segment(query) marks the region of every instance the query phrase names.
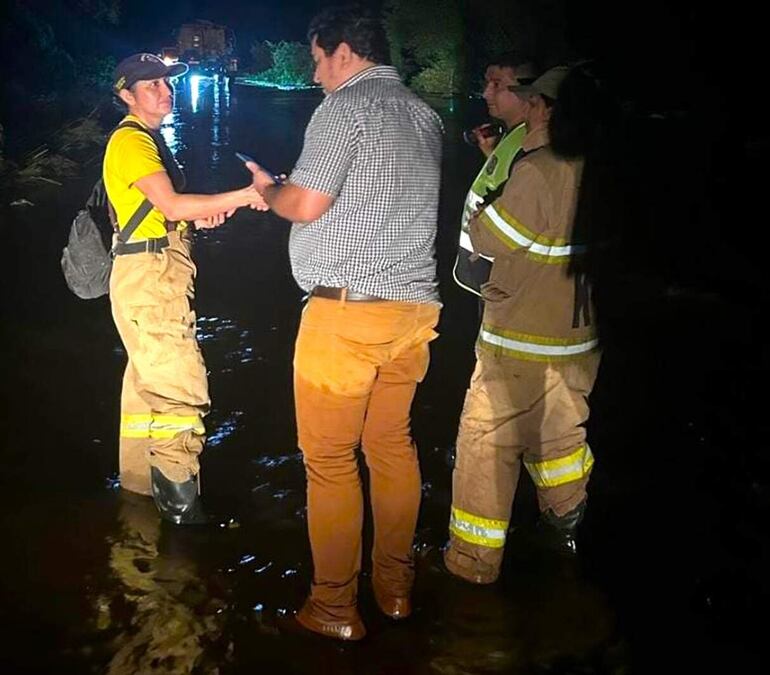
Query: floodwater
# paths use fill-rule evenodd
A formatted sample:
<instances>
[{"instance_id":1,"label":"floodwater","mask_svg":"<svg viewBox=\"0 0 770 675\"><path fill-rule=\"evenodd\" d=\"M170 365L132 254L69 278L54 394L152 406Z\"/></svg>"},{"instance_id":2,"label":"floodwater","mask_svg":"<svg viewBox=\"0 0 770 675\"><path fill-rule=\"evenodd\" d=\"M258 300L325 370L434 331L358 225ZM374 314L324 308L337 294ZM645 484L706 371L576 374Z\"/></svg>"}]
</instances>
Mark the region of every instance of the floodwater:
<instances>
[{"instance_id":1,"label":"floodwater","mask_svg":"<svg viewBox=\"0 0 770 675\"><path fill-rule=\"evenodd\" d=\"M352 645L283 633L276 619L301 605L311 577L301 456L296 446L291 387L291 361L302 296L291 277L287 257L288 225L273 215L241 210L222 228L197 234L199 338L209 370L213 409L207 420L209 440L203 459L202 488L210 506L239 515L240 528L179 530L160 523L151 501L122 493L115 479L120 380L125 357L104 299L80 302L67 291L57 265L70 223L99 167L87 166L83 180L39 189L30 207L3 207L4 392L0 484L0 664L6 673L341 673L345 674L656 673L679 667L688 671L759 672L759 627L748 618L761 607L768 548L766 459L757 447L765 421L750 391L754 373L768 367L768 352L757 336L757 306L733 301L737 294L678 288L652 274L635 280L633 288L661 287L659 295L638 294L632 312L611 317L602 372L593 397L589 433L596 462L579 558L566 560L540 552L530 530L536 514L532 487L522 479L502 581L490 587L470 587L441 573L440 550L446 539L453 442L472 359L477 303L451 284L452 249L463 195L481 160L459 141L461 128L482 114L476 101L434 101L447 127L438 252L444 309L430 371L415 400L413 425L423 469L423 502L416 540L417 575L414 616L398 625L380 617L372 600L366 557L359 601L370 633L363 643ZM249 177L233 152L246 152L275 172L289 171L320 93L257 90L221 81L187 82L179 91L173 126L163 128L166 139L186 169L191 190L212 192L244 185Z\"/></svg>"}]
</instances>

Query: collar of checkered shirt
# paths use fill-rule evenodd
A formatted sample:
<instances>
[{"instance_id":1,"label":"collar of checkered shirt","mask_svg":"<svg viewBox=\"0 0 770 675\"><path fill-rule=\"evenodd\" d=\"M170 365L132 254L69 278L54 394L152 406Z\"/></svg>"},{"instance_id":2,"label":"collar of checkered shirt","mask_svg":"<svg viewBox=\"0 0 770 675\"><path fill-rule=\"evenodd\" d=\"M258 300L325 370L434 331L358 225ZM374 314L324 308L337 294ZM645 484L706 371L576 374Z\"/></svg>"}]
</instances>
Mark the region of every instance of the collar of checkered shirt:
<instances>
[{"instance_id":1,"label":"collar of checkered shirt","mask_svg":"<svg viewBox=\"0 0 770 675\"><path fill-rule=\"evenodd\" d=\"M397 71L393 66L385 65L374 65L359 72L338 86L335 92L364 80L372 78L393 79L401 81Z\"/></svg>"}]
</instances>

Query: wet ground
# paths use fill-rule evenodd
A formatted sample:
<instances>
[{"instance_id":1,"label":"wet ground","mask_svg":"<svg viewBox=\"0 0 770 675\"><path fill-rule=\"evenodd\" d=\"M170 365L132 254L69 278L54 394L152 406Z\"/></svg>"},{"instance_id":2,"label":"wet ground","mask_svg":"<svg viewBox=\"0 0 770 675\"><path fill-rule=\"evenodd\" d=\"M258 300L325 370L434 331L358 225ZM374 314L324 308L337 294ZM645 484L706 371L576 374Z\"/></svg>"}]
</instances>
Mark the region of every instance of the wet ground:
<instances>
[{"instance_id":1,"label":"wet ground","mask_svg":"<svg viewBox=\"0 0 770 675\"><path fill-rule=\"evenodd\" d=\"M451 283L452 248L463 195L480 160L458 141L460 128L480 112L473 102L435 102L448 127L438 251L444 309L429 374L414 403L414 427L423 469L423 502L417 540L416 614L401 625L390 624L375 611L365 568L360 597L370 636L361 644L345 645L283 633L276 619L300 605L312 574L305 519L303 466L295 444L290 363L302 296L290 277L286 248L288 226L274 216L242 211L219 229L197 235L199 336L209 370L213 409L207 421L209 444L203 459L203 489L208 502L239 514L241 526L231 530L183 531L161 525L150 501L121 493L115 481L119 384L125 358L105 300L79 301L67 291L57 265L70 222L98 169L87 165L83 179L62 187L38 186L27 195L34 206L2 208L4 388L0 485L0 663L3 672L148 673L306 673L419 674L558 673L759 672L763 623L752 620L768 599L768 505L765 398L759 395L769 355L758 328L765 304L750 283L676 285L653 271L623 276L628 303L612 305L605 330L605 358L592 402L590 440L597 459L578 559L563 559L540 552L531 532L535 511L532 487L522 480L502 580L492 587L474 588L444 576L437 562L446 537L453 440L471 364L477 304ZM248 176L233 151L250 153L274 171L289 170L301 147L302 131L320 96L314 92L272 92L202 81L195 96L189 84L179 97L175 127L165 135L187 170L192 190L211 192L243 184Z\"/></svg>"}]
</instances>

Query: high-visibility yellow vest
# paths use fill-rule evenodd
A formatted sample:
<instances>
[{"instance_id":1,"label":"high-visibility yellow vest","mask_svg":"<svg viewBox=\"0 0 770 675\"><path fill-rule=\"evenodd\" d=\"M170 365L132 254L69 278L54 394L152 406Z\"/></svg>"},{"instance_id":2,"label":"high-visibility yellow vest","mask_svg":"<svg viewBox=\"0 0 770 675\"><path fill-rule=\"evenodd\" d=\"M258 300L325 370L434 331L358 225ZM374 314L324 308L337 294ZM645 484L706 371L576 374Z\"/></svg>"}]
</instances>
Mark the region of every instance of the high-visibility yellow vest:
<instances>
[{"instance_id":1,"label":"high-visibility yellow vest","mask_svg":"<svg viewBox=\"0 0 770 675\"><path fill-rule=\"evenodd\" d=\"M490 155L472 184L466 198L462 214L458 254L453 273L456 282L466 290L480 296L480 285L488 276L491 265L492 257L478 256L472 261L473 248L470 239L468 225L470 219L483 203L489 194L502 187L509 177L511 165L519 149L526 134L526 128L523 123L506 133Z\"/></svg>"}]
</instances>

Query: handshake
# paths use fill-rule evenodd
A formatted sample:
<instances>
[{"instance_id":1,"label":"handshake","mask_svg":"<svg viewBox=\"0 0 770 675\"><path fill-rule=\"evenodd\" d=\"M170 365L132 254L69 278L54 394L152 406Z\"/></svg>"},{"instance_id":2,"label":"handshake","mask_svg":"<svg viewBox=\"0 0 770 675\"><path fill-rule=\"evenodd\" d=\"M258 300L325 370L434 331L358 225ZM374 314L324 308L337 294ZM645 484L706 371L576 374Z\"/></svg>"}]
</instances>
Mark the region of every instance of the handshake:
<instances>
[{"instance_id":1,"label":"handshake","mask_svg":"<svg viewBox=\"0 0 770 675\"><path fill-rule=\"evenodd\" d=\"M243 162L252 175L252 183L242 189L222 194L222 197L231 196L234 203L232 207L209 216L194 219L193 222L196 229L213 229L224 223L227 218L231 217L237 208L247 206L252 209L260 211L266 211L270 208L265 197L266 188L282 184L286 179L286 174L274 174L257 164L255 160L248 156L241 153L235 155Z\"/></svg>"}]
</instances>

